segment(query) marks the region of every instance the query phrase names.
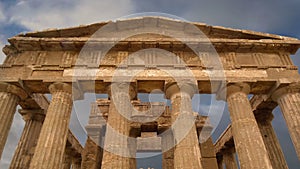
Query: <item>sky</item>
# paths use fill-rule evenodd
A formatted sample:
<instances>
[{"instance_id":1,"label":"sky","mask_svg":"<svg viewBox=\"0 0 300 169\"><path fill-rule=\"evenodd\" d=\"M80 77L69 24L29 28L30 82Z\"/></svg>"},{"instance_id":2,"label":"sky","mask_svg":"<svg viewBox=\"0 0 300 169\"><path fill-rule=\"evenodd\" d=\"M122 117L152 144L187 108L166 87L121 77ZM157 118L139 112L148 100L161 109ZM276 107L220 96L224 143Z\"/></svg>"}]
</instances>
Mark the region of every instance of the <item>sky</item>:
<instances>
[{"instance_id":1,"label":"sky","mask_svg":"<svg viewBox=\"0 0 300 169\"><path fill-rule=\"evenodd\" d=\"M212 25L223 26L232 28L245 29L282 35L300 38L300 0L263 0L265 1L257 0L189 0L109 0L88 1L75 0L0 0L0 49L7 43L7 38L11 37L22 32L41 30L51 28L60 28L94 23L108 20L112 20L136 13L151 12L159 12L174 15L185 19L189 21L202 22ZM279 108L274 109L275 118L273 124L284 152L287 161L291 169L296 169L300 164L297 158L284 121ZM15 118L4 153L0 162L0 168L6 169L21 133L24 124L19 114L16 113ZM222 122L214 137L217 137L226 124L229 123L228 112L225 110L223 115ZM70 127L79 135L84 130L74 127L78 122L73 114ZM300 52L291 57L295 65L300 66ZM4 61L4 54L0 51L0 62ZM208 103L203 103L203 110L206 110ZM84 118L80 121L86 122L88 118Z\"/></svg>"}]
</instances>

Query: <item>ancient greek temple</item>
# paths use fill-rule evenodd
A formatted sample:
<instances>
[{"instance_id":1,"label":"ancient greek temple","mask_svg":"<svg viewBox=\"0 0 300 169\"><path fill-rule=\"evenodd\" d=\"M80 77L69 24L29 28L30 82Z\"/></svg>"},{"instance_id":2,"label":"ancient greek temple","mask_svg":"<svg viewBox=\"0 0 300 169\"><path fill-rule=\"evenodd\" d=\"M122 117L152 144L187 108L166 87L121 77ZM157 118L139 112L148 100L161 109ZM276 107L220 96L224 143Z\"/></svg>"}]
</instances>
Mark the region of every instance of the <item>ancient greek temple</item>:
<instances>
[{"instance_id":1,"label":"ancient greek temple","mask_svg":"<svg viewBox=\"0 0 300 169\"><path fill-rule=\"evenodd\" d=\"M60 29L53 29L16 35L8 40L9 44L2 48L7 57L1 66L0 77L0 158L5 146L17 106L22 107L17 112L23 116L25 124L22 134L10 165L11 169L137 169L136 154L139 151L160 151L162 155L162 169L235 169L239 167L243 169L288 169L287 164L272 125L273 109L279 106L286 122L293 145L300 159L300 78L297 67L291 62L290 55L295 54L300 46L299 39L265 33L227 28L160 17L139 17L127 19L97 23L91 25ZM211 94L228 105L231 123L219 138L214 143L211 136L213 127L210 123L210 118L192 110L192 98L196 95ZM85 127L88 137L83 147L69 128L72 109L77 102L84 99L87 93L106 95L108 98L98 98L91 105L90 111L84 112L89 119ZM142 102L138 97L138 93L160 93L169 103L158 101ZM51 99L45 96L51 94Z\"/></svg>"}]
</instances>

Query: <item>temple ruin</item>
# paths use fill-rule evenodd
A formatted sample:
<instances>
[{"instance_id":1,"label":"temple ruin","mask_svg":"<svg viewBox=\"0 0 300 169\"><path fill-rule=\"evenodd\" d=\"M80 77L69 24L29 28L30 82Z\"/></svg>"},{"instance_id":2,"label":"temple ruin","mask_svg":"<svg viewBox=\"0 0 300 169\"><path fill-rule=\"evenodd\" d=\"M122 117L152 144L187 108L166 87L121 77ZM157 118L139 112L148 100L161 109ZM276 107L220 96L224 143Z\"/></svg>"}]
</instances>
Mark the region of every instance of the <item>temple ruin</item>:
<instances>
[{"instance_id":1,"label":"temple ruin","mask_svg":"<svg viewBox=\"0 0 300 169\"><path fill-rule=\"evenodd\" d=\"M3 48L6 58L0 69L0 159L5 145L17 106L22 106L18 112L24 117L25 125L22 135L11 162L10 169L137 169L135 155L137 151L162 151L162 169L224 169L238 169L238 163L241 169L283 169L288 167L279 143L271 123L273 118L272 110L279 105L299 159L300 157L300 79L297 67L291 62L290 55L295 54L300 46L300 41L294 38L245 30L233 29L160 17L142 17L136 18L104 22L83 26L61 29L53 29L16 35L8 40L9 44ZM219 100L227 101L231 123L214 144L211 135L212 128L208 117L202 116L192 110L192 99L195 94L215 94ZM91 106L91 111L86 113L90 120L85 127L88 135L86 143L83 147L69 129L69 125L73 102L84 99L84 93L107 94L107 98L97 99ZM142 102L137 98L138 93L152 93L157 91L170 101L170 106L163 102ZM192 25L203 34L198 39ZM100 29L100 36L91 39ZM109 29L101 33L106 25L110 25ZM52 98L50 102L45 94L51 94ZM106 31L116 31L121 34L112 33ZM220 62L220 68L214 58ZM237 162L235 153L239 157ZM141 31L137 34L130 34Z\"/></svg>"}]
</instances>

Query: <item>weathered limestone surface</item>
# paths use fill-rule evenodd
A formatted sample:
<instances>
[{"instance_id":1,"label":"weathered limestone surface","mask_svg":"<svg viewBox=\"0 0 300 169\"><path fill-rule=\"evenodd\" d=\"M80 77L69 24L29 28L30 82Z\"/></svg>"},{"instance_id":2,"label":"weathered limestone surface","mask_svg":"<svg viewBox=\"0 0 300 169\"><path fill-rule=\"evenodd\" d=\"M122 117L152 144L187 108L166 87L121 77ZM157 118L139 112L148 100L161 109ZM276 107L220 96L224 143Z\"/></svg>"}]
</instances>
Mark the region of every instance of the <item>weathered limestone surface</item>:
<instances>
[{"instance_id":1,"label":"weathered limestone surface","mask_svg":"<svg viewBox=\"0 0 300 169\"><path fill-rule=\"evenodd\" d=\"M63 165L62 169L70 169L71 168L72 160L71 152L70 151L66 149L65 152L64 156Z\"/></svg>"},{"instance_id":2,"label":"weathered limestone surface","mask_svg":"<svg viewBox=\"0 0 300 169\"><path fill-rule=\"evenodd\" d=\"M19 110L20 114L22 115L25 122L25 125L19 142L14 154L13 158L11 162L10 169L28 169L37 143L45 116L44 111L45 110L25 110L21 109L23 110Z\"/></svg>"},{"instance_id":3,"label":"weathered limestone surface","mask_svg":"<svg viewBox=\"0 0 300 169\"><path fill-rule=\"evenodd\" d=\"M227 150L229 151L224 152L223 157L223 161L225 164L226 169L238 169L238 168L235 156L233 151L231 150Z\"/></svg>"},{"instance_id":4,"label":"weathered limestone surface","mask_svg":"<svg viewBox=\"0 0 300 169\"><path fill-rule=\"evenodd\" d=\"M258 125L266 147L273 169L288 169L288 167L282 151L281 148L280 144L278 140L275 132L272 126L271 122L273 118L272 110L264 109L262 110L257 110L255 111L255 115L257 122Z\"/></svg>"},{"instance_id":5,"label":"weathered limestone surface","mask_svg":"<svg viewBox=\"0 0 300 169\"><path fill-rule=\"evenodd\" d=\"M72 88L70 85L63 83L54 83L49 86L49 89L52 95L52 99L48 109L44 123L38 141L34 156L30 165L30 169L38 169L61 168L62 166L64 157L65 149L67 138L69 124L73 101L72 98Z\"/></svg>"},{"instance_id":6,"label":"weathered limestone surface","mask_svg":"<svg viewBox=\"0 0 300 169\"><path fill-rule=\"evenodd\" d=\"M27 96L25 92L21 89L16 86L11 85L6 83L0 83L0 132L0 159L1 159L2 154L8 135L9 131L11 127L16 108L20 99L25 99Z\"/></svg>"},{"instance_id":7,"label":"weathered limestone surface","mask_svg":"<svg viewBox=\"0 0 300 169\"><path fill-rule=\"evenodd\" d=\"M173 134L171 130L166 130L162 135L161 141L162 153L162 168L165 169L173 169L174 167L174 138Z\"/></svg>"},{"instance_id":8,"label":"weathered limestone surface","mask_svg":"<svg viewBox=\"0 0 300 169\"><path fill-rule=\"evenodd\" d=\"M84 150L82 154L82 160L81 169L97 169L101 168L101 164L102 160L103 151L89 136L86 142Z\"/></svg>"},{"instance_id":9,"label":"weathered limestone surface","mask_svg":"<svg viewBox=\"0 0 300 169\"><path fill-rule=\"evenodd\" d=\"M72 162L72 169L81 169L82 159L78 157L73 157Z\"/></svg>"},{"instance_id":10,"label":"weathered limestone surface","mask_svg":"<svg viewBox=\"0 0 300 169\"><path fill-rule=\"evenodd\" d=\"M223 169L224 168L223 165L223 156L217 156L217 159L218 169Z\"/></svg>"},{"instance_id":11,"label":"weathered limestone surface","mask_svg":"<svg viewBox=\"0 0 300 169\"><path fill-rule=\"evenodd\" d=\"M200 148L201 158L201 163L204 169L208 168L213 169L217 169L218 167L216 156L214 149L213 141L211 137L211 127L207 126L205 126L200 129L198 129L199 137L200 145L199 143Z\"/></svg>"},{"instance_id":12,"label":"weathered limestone surface","mask_svg":"<svg viewBox=\"0 0 300 169\"><path fill-rule=\"evenodd\" d=\"M300 108L300 94L298 89L294 89L291 87L287 87L277 90L273 95L273 100L278 102L285 120L292 140L299 159L300 159Z\"/></svg>"},{"instance_id":13,"label":"weathered limestone surface","mask_svg":"<svg viewBox=\"0 0 300 169\"><path fill-rule=\"evenodd\" d=\"M111 90L110 92L114 92L114 88L116 93L110 95L111 102L110 102L108 119L104 144L104 150L102 164L103 169L136 168L136 162L135 158L136 150L136 139L130 139L130 129L131 131L130 123L130 119L132 111L131 106L130 100L134 98L136 94L133 89L132 86L126 83L115 83L110 86ZM128 87L129 91L126 88Z\"/></svg>"},{"instance_id":14,"label":"weathered limestone surface","mask_svg":"<svg viewBox=\"0 0 300 169\"><path fill-rule=\"evenodd\" d=\"M230 117L232 122L232 131L234 138L234 142L236 150L238 154L241 169L252 169L256 168L267 169L271 169L272 167L265 145L255 118L249 101L247 95L250 90L249 85L245 84L235 84L227 87L227 98L228 108L230 113Z\"/></svg>"},{"instance_id":15,"label":"weathered limestone surface","mask_svg":"<svg viewBox=\"0 0 300 169\"><path fill-rule=\"evenodd\" d=\"M201 169L202 167L201 160L200 162L201 157L198 139L197 134L191 102L191 98L195 92L194 88L188 84L184 84L180 89L176 84L172 84L167 87L166 94L168 98L170 98L172 106L172 111L171 116L173 133L175 140L176 145L174 151L174 169Z\"/></svg>"}]
</instances>

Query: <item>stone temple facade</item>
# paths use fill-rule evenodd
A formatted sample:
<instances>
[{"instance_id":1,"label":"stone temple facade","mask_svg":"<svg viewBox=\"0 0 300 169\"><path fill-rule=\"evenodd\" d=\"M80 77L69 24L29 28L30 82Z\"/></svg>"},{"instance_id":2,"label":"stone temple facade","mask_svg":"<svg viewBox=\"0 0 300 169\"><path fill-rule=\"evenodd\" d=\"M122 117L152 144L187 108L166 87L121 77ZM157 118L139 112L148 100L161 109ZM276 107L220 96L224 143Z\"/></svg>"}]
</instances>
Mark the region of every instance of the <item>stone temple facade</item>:
<instances>
[{"instance_id":1,"label":"stone temple facade","mask_svg":"<svg viewBox=\"0 0 300 169\"><path fill-rule=\"evenodd\" d=\"M22 107L18 112L22 115L26 124L10 165L11 169L136 169L136 151L162 151L162 169L220 169L224 167L231 169L239 168L246 169L279 169L288 168L276 135L271 124L273 118L272 111L275 107L280 106L299 159L300 157L300 79L297 67L291 62L290 55L295 54L300 45L300 41L294 38L243 30L239 30L197 23L192 23L158 17L143 17L112 22L105 22L65 29L55 29L21 34L8 39L10 44L3 48L6 58L0 69L0 158L4 148L17 106ZM231 124L214 144L210 136L212 128L209 124L209 119L194 112L192 108L192 97L196 94L216 94L218 99L227 102L230 114ZM81 145L69 129L70 118L73 104L84 98L84 93L108 94L107 99L97 99L91 106L91 112L86 112L90 122L85 126L88 136L85 146ZM169 105L164 102L142 102L137 98L137 93L156 93L161 93L170 101ZM43 94L52 94L51 102Z\"/></svg>"}]
</instances>

